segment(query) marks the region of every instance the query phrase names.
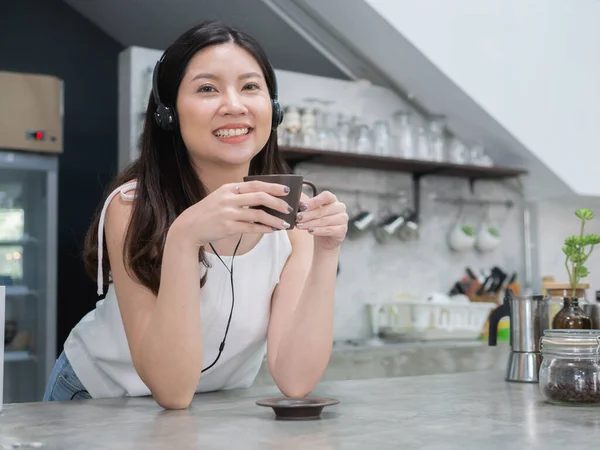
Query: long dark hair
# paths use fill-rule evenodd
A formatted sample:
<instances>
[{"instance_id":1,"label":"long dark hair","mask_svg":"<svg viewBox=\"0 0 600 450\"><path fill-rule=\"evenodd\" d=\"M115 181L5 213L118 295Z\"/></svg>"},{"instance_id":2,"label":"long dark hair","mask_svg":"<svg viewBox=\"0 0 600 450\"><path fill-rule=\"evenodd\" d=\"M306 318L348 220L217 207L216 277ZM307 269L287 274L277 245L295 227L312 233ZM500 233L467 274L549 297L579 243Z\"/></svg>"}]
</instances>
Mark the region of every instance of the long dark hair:
<instances>
[{"instance_id":1,"label":"long dark hair","mask_svg":"<svg viewBox=\"0 0 600 450\"><path fill-rule=\"evenodd\" d=\"M141 140L141 150L139 158L117 176L107 189L106 195L126 182L137 180L137 186L122 256L130 276L158 295L163 249L168 229L175 219L187 208L205 198L208 192L191 164L187 150L178 127L172 131L164 131L153 122L153 115L158 105L150 93ZM276 85L274 71L265 52L257 41L247 34L219 22L209 21L187 30L168 48L163 56L158 77L158 87L161 103L175 105L178 89L190 59L199 51L210 46L226 43L234 43L254 56L261 68L271 97L275 95ZM266 145L250 162L249 174L289 173L289 168L279 154L276 131L272 131ZM98 267L97 246L98 230L102 202L87 233L84 245L84 261L87 273L95 280ZM105 285L109 282L108 274L110 266L106 244L104 244L103 272ZM209 267L202 247L199 252L199 261ZM205 284L206 276L201 279L201 285Z\"/></svg>"}]
</instances>

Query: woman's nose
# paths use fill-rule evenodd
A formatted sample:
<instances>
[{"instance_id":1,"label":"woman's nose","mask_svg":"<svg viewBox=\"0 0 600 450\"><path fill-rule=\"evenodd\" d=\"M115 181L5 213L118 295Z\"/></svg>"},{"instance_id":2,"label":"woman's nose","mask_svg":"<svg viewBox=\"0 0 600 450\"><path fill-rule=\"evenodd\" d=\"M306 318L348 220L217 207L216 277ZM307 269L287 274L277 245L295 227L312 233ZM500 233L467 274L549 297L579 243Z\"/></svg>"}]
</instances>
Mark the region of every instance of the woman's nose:
<instances>
[{"instance_id":1,"label":"woman's nose","mask_svg":"<svg viewBox=\"0 0 600 450\"><path fill-rule=\"evenodd\" d=\"M235 92L229 92L223 96L223 102L221 108L221 113L224 115L241 115L247 113L247 109L242 100L240 96Z\"/></svg>"}]
</instances>

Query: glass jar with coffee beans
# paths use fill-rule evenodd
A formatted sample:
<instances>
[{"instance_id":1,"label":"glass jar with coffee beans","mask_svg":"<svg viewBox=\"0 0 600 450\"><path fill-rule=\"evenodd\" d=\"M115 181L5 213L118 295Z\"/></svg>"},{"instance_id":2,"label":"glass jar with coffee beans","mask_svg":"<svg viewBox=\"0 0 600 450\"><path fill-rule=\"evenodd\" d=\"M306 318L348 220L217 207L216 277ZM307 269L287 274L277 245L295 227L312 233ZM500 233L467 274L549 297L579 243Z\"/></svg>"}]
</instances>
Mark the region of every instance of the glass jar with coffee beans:
<instances>
[{"instance_id":1,"label":"glass jar with coffee beans","mask_svg":"<svg viewBox=\"0 0 600 450\"><path fill-rule=\"evenodd\" d=\"M551 403L559 405L571 405L600 406L600 330L554 330L545 330L541 340L541 351L543 358L539 374L539 382L540 390L545 399Z\"/></svg>"}]
</instances>

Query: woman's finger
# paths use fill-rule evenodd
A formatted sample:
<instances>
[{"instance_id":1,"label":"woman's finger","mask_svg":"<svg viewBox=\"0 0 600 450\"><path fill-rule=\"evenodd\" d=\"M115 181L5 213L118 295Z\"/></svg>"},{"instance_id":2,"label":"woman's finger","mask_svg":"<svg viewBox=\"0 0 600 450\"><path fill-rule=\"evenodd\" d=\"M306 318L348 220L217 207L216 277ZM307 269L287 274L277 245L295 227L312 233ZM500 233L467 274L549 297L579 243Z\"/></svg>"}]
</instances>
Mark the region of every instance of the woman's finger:
<instances>
[{"instance_id":1,"label":"woman's finger","mask_svg":"<svg viewBox=\"0 0 600 450\"><path fill-rule=\"evenodd\" d=\"M332 226L316 227L312 227L308 229L309 233L315 236L334 237L338 237L342 240L345 236L347 228L346 225L334 225Z\"/></svg>"},{"instance_id":2,"label":"woman's finger","mask_svg":"<svg viewBox=\"0 0 600 450\"><path fill-rule=\"evenodd\" d=\"M296 220L298 223L311 221L321 217L333 215L340 213L345 213L346 209L345 204L339 202L335 202L337 203L328 204L317 209L309 210L303 212L299 212L296 217Z\"/></svg>"},{"instance_id":3,"label":"woman's finger","mask_svg":"<svg viewBox=\"0 0 600 450\"><path fill-rule=\"evenodd\" d=\"M257 191L234 196L232 200L234 205L240 207L248 206L252 207L263 206L287 214L294 211L292 207L285 201L270 194L265 192Z\"/></svg>"},{"instance_id":4,"label":"woman's finger","mask_svg":"<svg viewBox=\"0 0 600 450\"><path fill-rule=\"evenodd\" d=\"M239 209L234 216L234 220L252 223L259 223L267 226L271 228L281 229L281 230L290 228L290 224L284 220L259 209Z\"/></svg>"},{"instance_id":5,"label":"woman's finger","mask_svg":"<svg viewBox=\"0 0 600 450\"><path fill-rule=\"evenodd\" d=\"M309 211L321 207L325 205L330 204L337 202L337 198L334 194L329 191L323 191L315 197L310 198L305 201L300 207L300 211Z\"/></svg>"},{"instance_id":6,"label":"woman's finger","mask_svg":"<svg viewBox=\"0 0 600 450\"><path fill-rule=\"evenodd\" d=\"M227 190L236 194L245 194L255 192L264 192L276 196L284 196L290 193L290 187L281 184L265 182L257 180L250 181L237 183L232 183L227 185Z\"/></svg>"},{"instance_id":7,"label":"woman's finger","mask_svg":"<svg viewBox=\"0 0 600 450\"><path fill-rule=\"evenodd\" d=\"M297 227L301 229L306 229L322 227L342 225L347 224L348 218L347 213L339 213L341 214L329 215L331 216L320 217L310 221L297 223Z\"/></svg>"}]
</instances>

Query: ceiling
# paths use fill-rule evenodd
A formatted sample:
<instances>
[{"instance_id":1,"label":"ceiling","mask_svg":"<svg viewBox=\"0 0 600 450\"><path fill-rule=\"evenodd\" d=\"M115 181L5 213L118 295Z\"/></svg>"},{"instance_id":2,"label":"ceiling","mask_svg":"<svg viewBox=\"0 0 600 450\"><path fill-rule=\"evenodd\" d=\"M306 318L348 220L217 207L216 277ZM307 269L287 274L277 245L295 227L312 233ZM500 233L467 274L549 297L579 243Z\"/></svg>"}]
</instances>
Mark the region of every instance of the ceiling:
<instances>
[{"instance_id":1,"label":"ceiling","mask_svg":"<svg viewBox=\"0 0 600 450\"><path fill-rule=\"evenodd\" d=\"M138 46L156 49L166 48L174 39L187 29L205 20L215 19L223 21L252 35L262 44L275 67L280 69L342 79L349 78L325 57L310 43L283 20L268 6L261 0L70 0L62 0L65 2L125 47Z\"/></svg>"}]
</instances>

